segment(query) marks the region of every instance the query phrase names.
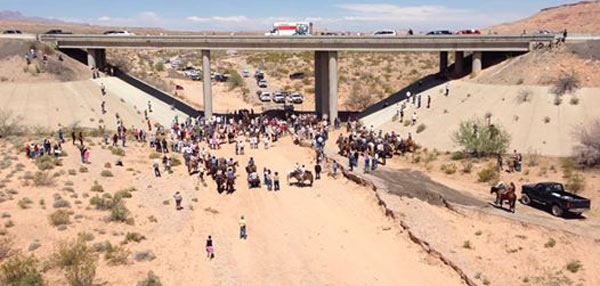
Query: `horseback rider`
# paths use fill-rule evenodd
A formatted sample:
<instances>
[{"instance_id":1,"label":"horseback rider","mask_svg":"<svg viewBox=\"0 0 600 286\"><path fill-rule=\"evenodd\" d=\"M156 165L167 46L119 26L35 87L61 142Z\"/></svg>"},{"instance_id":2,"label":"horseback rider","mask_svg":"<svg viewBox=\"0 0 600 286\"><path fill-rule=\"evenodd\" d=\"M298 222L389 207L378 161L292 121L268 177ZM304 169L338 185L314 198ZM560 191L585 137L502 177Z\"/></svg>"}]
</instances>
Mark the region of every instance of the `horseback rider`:
<instances>
[{"instance_id":1,"label":"horseback rider","mask_svg":"<svg viewBox=\"0 0 600 286\"><path fill-rule=\"evenodd\" d=\"M501 201L500 201L503 196L508 193L508 190L505 182L504 181L500 181L496 184L495 188L499 191L497 191L497 195L495 203L497 205L501 203Z\"/></svg>"}]
</instances>

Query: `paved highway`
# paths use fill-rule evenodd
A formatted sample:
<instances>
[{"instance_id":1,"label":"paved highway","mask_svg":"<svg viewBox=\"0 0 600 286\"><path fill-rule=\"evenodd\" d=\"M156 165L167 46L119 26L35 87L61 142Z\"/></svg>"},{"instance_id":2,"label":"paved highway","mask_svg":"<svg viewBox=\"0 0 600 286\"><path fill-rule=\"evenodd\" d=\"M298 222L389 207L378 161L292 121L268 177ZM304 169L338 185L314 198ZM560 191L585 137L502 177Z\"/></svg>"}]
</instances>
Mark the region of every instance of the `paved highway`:
<instances>
[{"instance_id":1,"label":"paved highway","mask_svg":"<svg viewBox=\"0 0 600 286\"><path fill-rule=\"evenodd\" d=\"M72 35L39 35L39 40L46 42L52 42L61 48L85 48L94 49L117 48L161 48L219 50L235 49L242 50L301 50L324 51L479 51L510 52L529 51L531 43L551 41L555 36L549 35L530 35L520 36L510 35L500 36L496 35L458 36L409 36L401 37L313 36L277 37L255 36L207 36L185 35L151 36L123 35L74 34Z\"/></svg>"}]
</instances>

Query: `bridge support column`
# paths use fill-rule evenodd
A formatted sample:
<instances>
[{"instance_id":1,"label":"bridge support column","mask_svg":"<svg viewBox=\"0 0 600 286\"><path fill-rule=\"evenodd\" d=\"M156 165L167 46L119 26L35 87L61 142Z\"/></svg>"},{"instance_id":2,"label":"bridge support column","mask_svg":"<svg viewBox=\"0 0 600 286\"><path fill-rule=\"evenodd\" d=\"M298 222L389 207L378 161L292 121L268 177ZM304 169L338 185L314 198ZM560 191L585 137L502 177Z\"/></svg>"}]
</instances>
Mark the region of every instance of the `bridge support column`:
<instances>
[{"instance_id":1,"label":"bridge support column","mask_svg":"<svg viewBox=\"0 0 600 286\"><path fill-rule=\"evenodd\" d=\"M455 55L454 74L458 76L459 75L461 75L464 71L464 52L462 51L457 51L456 50Z\"/></svg>"},{"instance_id":2,"label":"bridge support column","mask_svg":"<svg viewBox=\"0 0 600 286\"><path fill-rule=\"evenodd\" d=\"M440 67L439 71L440 75L445 75L447 71L448 61L448 52L444 51L440 52Z\"/></svg>"},{"instance_id":3,"label":"bridge support column","mask_svg":"<svg viewBox=\"0 0 600 286\"><path fill-rule=\"evenodd\" d=\"M472 76L476 76L481 72L482 68L482 52L473 52L472 57Z\"/></svg>"},{"instance_id":4,"label":"bridge support column","mask_svg":"<svg viewBox=\"0 0 600 286\"><path fill-rule=\"evenodd\" d=\"M315 51L315 109L317 114L323 118L326 114L329 121L332 122L338 117L338 100L337 96L338 86L338 74L337 51Z\"/></svg>"},{"instance_id":5,"label":"bridge support column","mask_svg":"<svg viewBox=\"0 0 600 286\"><path fill-rule=\"evenodd\" d=\"M213 112L212 103L212 96L211 73L210 50L202 50L202 55L203 71L202 69L203 77L203 97L204 113L204 117L208 119L208 118L212 117Z\"/></svg>"},{"instance_id":6,"label":"bridge support column","mask_svg":"<svg viewBox=\"0 0 600 286\"><path fill-rule=\"evenodd\" d=\"M87 49L87 62L89 67L97 68L101 69L105 67L106 60L105 49Z\"/></svg>"}]
</instances>

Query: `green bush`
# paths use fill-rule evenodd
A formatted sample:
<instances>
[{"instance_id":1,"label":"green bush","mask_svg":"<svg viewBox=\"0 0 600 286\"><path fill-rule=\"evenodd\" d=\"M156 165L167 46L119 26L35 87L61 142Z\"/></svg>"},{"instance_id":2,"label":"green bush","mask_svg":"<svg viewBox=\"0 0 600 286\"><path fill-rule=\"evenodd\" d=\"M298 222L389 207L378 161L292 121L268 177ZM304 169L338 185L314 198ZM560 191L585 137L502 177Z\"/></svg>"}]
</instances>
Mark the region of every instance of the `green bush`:
<instances>
[{"instance_id":1,"label":"green bush","mask_svg":"<svg viewBox=\"0 0 600 286\"><path fill-rule=\"evenodd\" d=\"M568 271L573 272L571 273L575 273L577 272L581 269L582 265L580 261L578 260L574 260L576 261L570 261L572 262L568 263L566 267Z\"/></svg>"},{"instance_id":2,"label":"green bush","mask_svg":"<svg viewBox=\"0 0 600 286\"><path fill-rule=\"evenodd\" d=\"M0 279L1 285L20 286L42 286L46 284L41 273L38 269L38 262L33 256L25 257L19 254L11 258L0 267L1 274Z\"/></svg>"},{"instance_id":3,"label":"green bush","mask_svg":"<svg viewBox=\"0 0 600 286\"><path fill-rule=\"evenodd\" d=\"M130 213L129 211L125 206L123 202L120 201L114 205L111 209L111 212L109 218L110 221L123 222L127 222L129 218Z\"/></svg>"},{"instance_id":4,"label":"green bush","mask_svg":"<svg viewBox=\"0 0 600 286\"><path fill-rule=\"evenodd\" d=\"M68 212L64 210L57 210L49 216L49 218L51 225L55 226L66 225L70 223L70 216Z\"/></svg>"},{"instance_id":5,"label":"green bush","mask_svg":"<svg viewBox=\"0 0 600 286\"><path fill-rule=\"evenodd\" d=\"M143 280L137 283L137 286L162 286L162 284L158 276L157 276L151 271L149 271L147 275L146 279Z\"/></svg>"},{"instance_id":6,"label":"green bush","mask_svg":"<svg viewBox=\"0 0 600 286\"><path fill-rule=\"evenodd\" d=\"M99 182L95 181L93 186L91 187L90 191L93 192L100 192L100 193L104 192L104 191L103 187L99 184L97 183Z\"/></svg>"},{"instance_id":7,"label":"green bush","mask_svg":"<svg viewBox=\"0 0 600 286\"><path fill-rule=\"evenodd\" d=\"M453 152L451 155L450 159L456 161L461 160L466 158L466 154L462 152Z\"/></svg>"},{"instance_id":8,"label":"green bush","mask_svg":"<svg viewBox=\"0 0 600 286\"><path fill-rule=\"evenodd\" d=\"M38 168L38 169L43 171L52 169L56 166L60 166L62 165L62 161L61 160L49 155L45 155L37 157L35 163Z\"/></svg>"},{"instance_id":9,"label":"green bush","mask_svg":"<svg viewBox=\"0 0 600 286\"><path fill-rule=\"evenodd\" d=\"M458 130L453 133L452 137L453 141L463 148L465 153L474 155L476 157L492 155L493 154L504 153L510 144L510 135L500 126L487 124L486 119L480 118L460 122Z\"/></svg>"},{"instance_id":10,"label":"green bush","mask_svg":"<svg viewBox=\"0 0 600 286\"><path fill-rule=\"evenodd\" d=\"M495 166L491 165L488 166L477 173L478 177L478 182L484 182L495 183L493 182L499 179L499 175L498 170Z\"/></svg>"},{"instance_id":11,"label":"green bush","mask_svg":"<svg viewBox=\"0 0 600 286\"><path fill-rule=\"evenodd\" d=\"M128 262L128 258L130 254L130 251L120 246L111 246L110 248L106 250L104 257L107 260L108 264L113 266L120 265L126 265Z\"/></svg>"}]
</instances>

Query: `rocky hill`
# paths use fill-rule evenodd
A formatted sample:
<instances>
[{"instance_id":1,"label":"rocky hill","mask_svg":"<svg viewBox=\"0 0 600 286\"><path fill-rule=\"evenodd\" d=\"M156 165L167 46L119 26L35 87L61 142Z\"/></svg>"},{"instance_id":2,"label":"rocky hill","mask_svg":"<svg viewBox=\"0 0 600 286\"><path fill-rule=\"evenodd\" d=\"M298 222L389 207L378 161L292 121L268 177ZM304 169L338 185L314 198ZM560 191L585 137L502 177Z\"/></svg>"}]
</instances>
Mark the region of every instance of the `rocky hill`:
<instances>
[{"instance_id":1,"label":"rocky hill","mask_svg":"<svg viewBox=\"0 0 600 286\"><path fill-rule=\"evenodd\" d=\"M524 30L529 32L541 30L560 31L566 29L571 32L578 33L599 33L600 21L600 1L584 1L580 2L542 9L533 16L515 22L502 24L490 27L489 29L500 34L507 33L520 33Z\"/></svg>"}]
</instances>

